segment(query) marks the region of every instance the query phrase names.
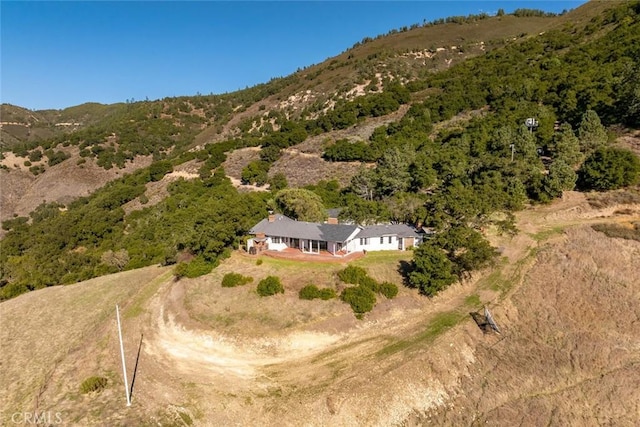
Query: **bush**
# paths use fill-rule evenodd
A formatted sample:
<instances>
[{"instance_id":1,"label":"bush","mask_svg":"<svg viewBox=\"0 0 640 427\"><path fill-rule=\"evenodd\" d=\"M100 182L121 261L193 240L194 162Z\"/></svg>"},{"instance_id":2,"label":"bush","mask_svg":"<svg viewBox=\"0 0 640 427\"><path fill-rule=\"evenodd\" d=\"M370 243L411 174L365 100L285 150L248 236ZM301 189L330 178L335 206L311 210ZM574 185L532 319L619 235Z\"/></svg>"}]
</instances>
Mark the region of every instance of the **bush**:
<instances>
[{"instance_id":1,"label":"bush","mask_svg":"<svg viewBox=\"0 0 640 427\"><path fill-rule=\"evenodd\" d=\"M311 284L302 288L299 293L299 299L312 300L318 298L325 300L333 299L337 296L335 290L328 288L319 289L316 285Z\"/></svg>"},{"instance_id":2,"label":"bush","mask_svg":"<svg viewBox=\"0 0 640 427\"><path fill-rule=\"evenodd\" d=\"M354 284L361 284L368 276L365 270L361 267L353 266L349 265L349 266L339 272L338 271L338 276L343 283Z\"/></svg>"},{"instance_id":3,"label":"bush","mask_svg":"<svg viewBox=\"0 0 640 427\"><path fill-rule=\"evenodd\" d=\"M213 264L207 262L203 259L201 257L197 257L188 263L182 262L177 265L174 269L174 274L177 279L182 277L193 278L201 276L210 273L214 266Z\"/></svg>"},{"instance_id":4,"label":"bush","mask_svg":"<svg viewBox=\"0 0 640 427\"><path fill-rule=\"evenodd\" d=\"M269 276L261 280L257 286L257 293L261 296L269 296L274 295L278 293L284 293L284 288L278 277L274 276Z\"/></svg>"},{"instance_id":5,"label":"bush","mask_svg":"<svg viewBox=\"0 0 640 427\"><path fill-rule=\"evenodd\" d=\"M355 287L349 287L344 289L341 295L341 299L345 302L349 304L356 315L361 315L372 310L376 302L376 298L374 292L367 288L362 286L357 286Z\"/></svg>"},{"instance_id":6,"label":"bush","mask_svg":"<svg viewBox=\"0 0 640 427\"><path fill-rule=\"evenodd\" d=\"M105 377L93 376L84 380L81 384L80 389L81 393L85 394L93 392L99 392L103 390L106 386L109 380Z\"/></svg>"},{"instance_id":7,"label":"bush","mask_svg":"<svg viewBox=\"0 0 640 427\"><path fill-rule=\"evenodd\" d=\"M578 187L584 190L588 190L592 189L600 191L617 189L623 187L635 184L640 180L640 160L636 157L634 153L628 150L615 148L601 148L593 153L589 158L587 158L578 172Z\"/></svg>"},{"instance_id":8,"label":"bush","mask_svg":"<svg viewBox=\"0 0 640 427\"><path fill-rule=\"evenodd\" d=\"M301 299L308 300L312 300L320 297L320 291L316 285L311 284L302 288L299 293L299 298Z\"/></svg>"},{"instance_id":9,"label":"bush","mask_svg":"<svg viewBox=\"0 0 640 427\"><path fill-rule=\"evenodd\" d=\"M231 287L242 286L247 284L253 281L253 278L248 276L244 276L238 273L227 273L223 278L221 284L222 287Z\"/></svg>"},{"instance_id":10,"label":"bush","mask_svg":"<svg viewBox=\"0 0 640 427\"><path fill-rule=\"evenodd\" d=\"M169 160L161 160L151 164L149 168L149 180L153 182L160 181L168 173L173 171L173 166Z\"/></svg>"},{"instance_id":11,"label":"bush","mask_svg":"<svg viewBox=\"0 0 640 427\"><path fill-rule=\"evenodd\" d=\"M358 284L369 289L373 292L376 293L380 292L379 285L377 281L368 276L363 276L360 280Z\"/></svg>"},{"instance_id":12,"label":"bush","mask_svg":"<svg viewBox=\"0 0 640 427\"><path fill-rule=\"evenodd\" d=\"M263 260L261 259L257 259L256 261L256 265L259 266L263 264Z\"/></svg>"},{"instance_id":13,"label":"bush","mask_svg":"<svg viewBox=\"0 0 640 427\"><path fill-rule=\"evenodd\" d=\"M328 288L324 288L319 290L319 298L323 300L329 300L335 298L336 298L337 295L334 289Z\"/></svg>"},{"instance_id":14,"label":"bush","mask_svg":"<svg viewBox=\"0 0 640 427\"><path fill-rule=\"evenodd\" d=\"M382 282L378 287L378 292L387 298L390 299L394 298L398 293L398 289L397 285L394 284L389 282Z\"/></svg>"}]
</instances>

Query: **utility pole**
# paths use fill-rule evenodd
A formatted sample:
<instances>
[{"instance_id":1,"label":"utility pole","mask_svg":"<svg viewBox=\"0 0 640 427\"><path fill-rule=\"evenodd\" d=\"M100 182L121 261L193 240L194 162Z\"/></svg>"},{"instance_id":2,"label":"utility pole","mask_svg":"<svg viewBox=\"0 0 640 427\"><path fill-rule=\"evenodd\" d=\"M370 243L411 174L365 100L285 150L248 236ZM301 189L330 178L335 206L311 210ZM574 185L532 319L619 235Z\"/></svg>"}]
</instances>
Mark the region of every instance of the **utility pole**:
<instances>
[{"instance_id":1,"label":"utility pole","mask_svg":"<svg viewBox=\"0 0 640 427\"><path fill-rule=\"evenodd\" d=\"M121 355L122 361L125 390L127 403L127 406L131 406L131 401L129 391L125 359L124 349L122 336L120 318L118 305L116 304L117 323L118 327L120 346Z\"/></svg>"}]
</instances>

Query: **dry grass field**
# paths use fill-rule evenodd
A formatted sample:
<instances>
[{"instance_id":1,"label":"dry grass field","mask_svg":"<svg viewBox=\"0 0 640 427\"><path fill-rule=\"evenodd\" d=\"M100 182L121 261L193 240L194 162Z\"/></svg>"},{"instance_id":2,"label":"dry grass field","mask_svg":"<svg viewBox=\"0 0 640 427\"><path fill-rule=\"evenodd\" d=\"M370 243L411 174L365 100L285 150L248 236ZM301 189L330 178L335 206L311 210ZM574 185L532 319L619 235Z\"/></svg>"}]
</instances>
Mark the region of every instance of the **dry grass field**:
<instances>
[{"instance_id":1,"label":"dry grass field","mask_svg":"<svg viewBox=\"0 0 640 427\"><path fill-rule=\"evenodd\" d=\"M208 276L174 282L170 269L153 267L126 272L75 285L38 290L0 304L2 356L2 421L7 426L14 414L34 411L58 413L66 425L386 425L636 425L640 420L640 343L640 242L608 238L588 225L605 222L623 224L640 220L640 206L636 203L592 206L584 194L570 193L556 203L523 211L518 218L520 233L513 237L490 234L491 241L502 250L502 260L494 267L429 299L404 286L393 301L381 297L373 311L358 321L348 306L338 301L301 301L296 294L306 284L342 289L336 274L345 264L289 261L235 253ZM377 279L401 283L400 264L411 259L411 253L370 253L355 262ZM132 407L125 405L114 306L118 302L121 308L129 383L134 378ZM482 333L469 314L489 305L503 335ZM281 278L286 290L282 295L260 298L254 290L258 280L271 274ZM219 283L228 271L253 277L253 283L234 288L222 288ZM80 393L80 384L91 376L107 377L107 386L100 392Z\"/></svg>"}]
</instances>

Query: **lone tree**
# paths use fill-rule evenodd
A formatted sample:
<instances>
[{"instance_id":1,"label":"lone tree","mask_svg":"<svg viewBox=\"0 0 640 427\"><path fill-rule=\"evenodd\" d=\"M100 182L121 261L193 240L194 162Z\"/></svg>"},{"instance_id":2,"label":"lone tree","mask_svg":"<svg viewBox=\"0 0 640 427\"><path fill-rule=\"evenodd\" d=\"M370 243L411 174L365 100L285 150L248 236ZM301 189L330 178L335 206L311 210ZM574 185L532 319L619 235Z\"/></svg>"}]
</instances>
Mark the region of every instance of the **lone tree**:
<instances>
[{"instance_id":1,"label":"lone tree","mask_svg":"<svg viewBox=\"0 0 640 427\"><path fill-rule=\"evenodd\" d=\"M118 271L122 271L126 266L129 262L130 258L127 250L126 249L122 249L117 251L108 250L101 255L101 261L106 265L117 268Z\"/></svg>"},{"instance_id":2,"label":"lone tree","mask_svg":"<svg viewBox=\"0 0 640 427\"><path fill-rule=\"evenodd\" d=\"M418 288L420 292L428 296L432 296L441 290L446 288L456 281L456 277L453 272L454 266L447 256L444 251L428 243L424 243L417 248L414 254L413 270L410 274L409 279L411 286Z\"/></svg>"}]
</instances>

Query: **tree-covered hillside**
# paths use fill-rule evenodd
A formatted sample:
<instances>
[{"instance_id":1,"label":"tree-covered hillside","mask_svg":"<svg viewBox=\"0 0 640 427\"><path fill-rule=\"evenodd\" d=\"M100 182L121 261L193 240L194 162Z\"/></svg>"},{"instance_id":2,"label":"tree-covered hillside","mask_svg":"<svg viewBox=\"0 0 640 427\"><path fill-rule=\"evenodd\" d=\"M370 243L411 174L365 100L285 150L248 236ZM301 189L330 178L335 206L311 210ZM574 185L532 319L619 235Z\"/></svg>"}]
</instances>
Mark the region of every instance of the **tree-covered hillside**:
<instances>
[{"instance_id":1,"label":"tree-covered hillside","mask_svg":"<svg viewBox=\"0 0 640 427\"><path fill-rule=\"evenodd\" d=\"M139 154L153 154L157 161L150 167L111 183L90 196L64 206L54 204L42 205L27 218L18 217L2 223L6 232L0 256L3 299L32 289L83 280L97 275L159 263L183 262L180 272L189 276L208 272L230 249L240 246L248 229L266 214L268 207L287 198L277 192L287 186L286 177L269 175L269 169L285 149L301 143L311 136L354 127L408 105L407 113L396 122L376 128L367 141L342 140L325 148L324 161L361 161L367 164L344 189L332 181L322 181L306 189L317 194L326 207L342 207L342 217L361 223L388 221L432 226L440 233L417 251L410 283L430 295L467 273L487 264L495 255L478 230L493 222L506 232L512 230L511 213L530 203L545 203L574 188L602 190L637 184L640 177L640 160L630 152L612 147L606 127L615 124L636 127L640 124L640 1L620 3L580 24L566 23L562 28L527 37L451 66L445 70L408 79L381 77L380 89L353 99L341 98L329 108L311 104L295 118L278 111L264 111L274 119L258 129L249 122L236 135L198 150L189 150L197 131L219 116L231 121L233 110L244 97L258 103L273 89L298 77L287 78L225 97L192 98L174 102L153 101L132 104L103 123L49 140L38 148L27 144L20 148L32 154L42 148L55 158L55 147L77 144L82 157L94 158L106 167L117 166ZM169 185L169 196L159 203L125 215L123 205L135 199L144 201L149 183L158 181L174 167L187 161L197 161L201 178ZM230 151L246 146L260 147L260 159L246 166L242 180L261 186L271 180L271 192L240 193L230 184L221 165ZM482 112L455 128L434 126L472 110ZM115 143L102 144L115 133Z\"/></svg>"}]
</instances>

